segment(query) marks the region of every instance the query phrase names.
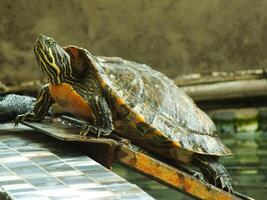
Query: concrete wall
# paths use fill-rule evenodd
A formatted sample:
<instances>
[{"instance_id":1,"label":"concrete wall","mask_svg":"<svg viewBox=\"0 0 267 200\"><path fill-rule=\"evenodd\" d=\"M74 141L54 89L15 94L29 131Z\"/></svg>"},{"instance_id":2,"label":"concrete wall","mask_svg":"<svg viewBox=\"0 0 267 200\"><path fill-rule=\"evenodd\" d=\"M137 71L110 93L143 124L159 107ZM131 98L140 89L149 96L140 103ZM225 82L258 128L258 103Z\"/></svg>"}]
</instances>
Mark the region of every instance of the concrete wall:
<instances>
[{"instance_id":1,"label":"concrete wall","mask_svg":"<svg viewBox=\"0 0 267 200\"><path fill-rule=\"evenodd\" d=\"M267 1L261 0L237 0L233 1L223 0L100 0L0 0L0 81L9 84L31 79L36 79L40 77L40 70L35 60L32 49L35 41L39 33L50 35L63 45L73 44L85 47L94 54L109 56L118 56L150 65L171 77L187 73L217 71L231 71L237 69L266 68L267 38Z\"/></svg>"}]
</instances>

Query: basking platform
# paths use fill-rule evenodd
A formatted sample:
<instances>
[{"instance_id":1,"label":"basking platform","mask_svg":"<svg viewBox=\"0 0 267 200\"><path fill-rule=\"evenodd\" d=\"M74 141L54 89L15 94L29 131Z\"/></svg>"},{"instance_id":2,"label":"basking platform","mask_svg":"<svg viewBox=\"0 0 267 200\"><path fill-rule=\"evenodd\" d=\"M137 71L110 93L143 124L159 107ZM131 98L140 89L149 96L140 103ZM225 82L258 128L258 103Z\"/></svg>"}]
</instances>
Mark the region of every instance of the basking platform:
<instances>
[{"instance_id":1,"label":"basking platform","mask_svg":"<svg viewBox=\"0 0 267 200\"><path fill-rule=\"evenodd\" d=\"M65 142L65 144L69 143L74 145L95 160L108 168L112 168L112 163L116 162L126 167L134 170L170 187L178 190L196 199L207 199L226 200L237 199L250 200L253 199L235 191L235 196L228 193L210 184L199 180L190 173L185 173L184 171L152 157L141 149L136 149L134 145L131 145L129 140L119 137L114 134L112 134L107 137L103 137L97 138L92 135L82 136L79 135L80 127L83 122L77 119L67 116L62 116L59 118L53 118L55 119L48 118L41 123L27 122L22 122L26 125L45 134ZM196 173L191 170L194 175Z\"/></svg>"},{"instance_id":2,"label":"basking platform","mask_svg":"<svg viewBox=\"0 0 267 200\"><path fill-rule=\"evenodd\" d=\"M55 139L22 125L18 128L14 129L12 124L0 124L0 184L1 188L0 195L0 199L11 199L28 200L32 199L37 200L59 199L77 200L82 199L99 200L103 199L108 200L124 199L131 200L136 199L149 200L154 199L135 185L128 182L124 179L117 175L76 149L76 146Z\"/></svg>"},{"instance_id":3,"label":"basking platform","mask_svg":"<svg viewBox=\"0 0 267 200\"><path fill-rule=\"evenodd\" d=\"M116 162L162 183L170 187L178 190L196 199L203 199L230 200L234 199L251 200L253 199L237 192L233 195L225 192L214 186L199 180L195 177L179 169L152 157L137 149L125 139L112 134L108 137L103 137L97 138L91 135L85 136L79 136L81 121L68 116L63 116L60 118L48 118L40 123L28 122L22 122L27 126L21 126L15 130L11 124L5 124L0 126L0 185L3 189L1 194L7 199L4 195L13 199L113 199L125 199L129 200L136 199L154 199L140 189L107 169L112 169L112 163Z\"/></svg>"}]
</instances>

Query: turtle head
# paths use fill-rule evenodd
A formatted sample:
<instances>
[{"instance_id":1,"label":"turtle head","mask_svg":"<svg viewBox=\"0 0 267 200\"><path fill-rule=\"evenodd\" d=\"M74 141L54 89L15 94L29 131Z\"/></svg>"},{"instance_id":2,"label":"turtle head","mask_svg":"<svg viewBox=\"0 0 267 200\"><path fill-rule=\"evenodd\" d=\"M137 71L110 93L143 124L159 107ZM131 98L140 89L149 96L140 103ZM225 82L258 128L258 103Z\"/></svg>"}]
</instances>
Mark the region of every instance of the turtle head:
<instances>
[{"instance_id":1,"label":"turtle head","mask_svg":"<svg viewBox=\"0 0 267 200\"><path fill-rule=\"evenodd\" d=\"M67 79L71 77L71 73L70 58L69 54L65 52L65 50L60 46L57 43L53 38L42 35L41 34L38 38L36 43L34 47L34 51L37 61L39 64L42 70L48 78L51 83L54 84L59 84L66 81Z\"/></svg>"}]
</instances>

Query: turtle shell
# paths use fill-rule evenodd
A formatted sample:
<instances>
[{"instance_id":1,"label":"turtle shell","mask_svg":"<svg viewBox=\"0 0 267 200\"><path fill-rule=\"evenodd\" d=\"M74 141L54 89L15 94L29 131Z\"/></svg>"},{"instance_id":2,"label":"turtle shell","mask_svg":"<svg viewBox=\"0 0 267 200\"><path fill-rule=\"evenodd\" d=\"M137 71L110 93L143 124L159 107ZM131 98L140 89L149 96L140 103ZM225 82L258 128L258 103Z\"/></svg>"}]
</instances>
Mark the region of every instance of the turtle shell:
<instances>
[{"instance_id":1,"label":"turtle shell","mask_svg":"<svg viewBox=\"0 0 267 200\"><path fill-rule=\"evenodd\" d=\"M231 152L221 141L216 134L216 129L214 124L210 118L201 110L196 105L193 100L168 77L144 64L141 64L115 57L106 57L94 56L88 51L86 51L87 56L95 70L98 76L100 82L103 88L112 100L113 107L117 112L122 114L121 123L129 124L126 130L129 138L143 144L143 146L150 146L148 149L159 148L164 152L163 148L178 149L183 152L188 152L220 156L232 154Z\"/></svg>"}]
</instances>

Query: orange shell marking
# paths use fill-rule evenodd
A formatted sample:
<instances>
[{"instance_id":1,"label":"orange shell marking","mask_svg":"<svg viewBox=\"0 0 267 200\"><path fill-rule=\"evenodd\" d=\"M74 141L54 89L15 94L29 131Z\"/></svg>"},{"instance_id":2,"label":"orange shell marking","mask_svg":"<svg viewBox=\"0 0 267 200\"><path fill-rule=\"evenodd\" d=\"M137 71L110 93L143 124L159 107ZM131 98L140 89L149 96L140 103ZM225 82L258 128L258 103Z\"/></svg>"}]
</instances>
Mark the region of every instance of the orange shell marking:
<instances>
[{"instance_id":1,"label":"orange shell marking","mask_svg":"<svg viewBox=\"0 0 267 200\"><path fill-rule=\"evenodd\" d=\"M49 90L52 97L55 102L64 110L84 119L85 120L92 120L92 118L94 118L91 107L90 107L89 103L85 100L73 89L71 85L66 83L61 83L63 84L56 85L50 84L49 86Z\"/></svg>"}]
</instances>

